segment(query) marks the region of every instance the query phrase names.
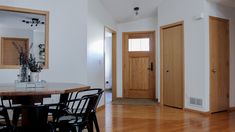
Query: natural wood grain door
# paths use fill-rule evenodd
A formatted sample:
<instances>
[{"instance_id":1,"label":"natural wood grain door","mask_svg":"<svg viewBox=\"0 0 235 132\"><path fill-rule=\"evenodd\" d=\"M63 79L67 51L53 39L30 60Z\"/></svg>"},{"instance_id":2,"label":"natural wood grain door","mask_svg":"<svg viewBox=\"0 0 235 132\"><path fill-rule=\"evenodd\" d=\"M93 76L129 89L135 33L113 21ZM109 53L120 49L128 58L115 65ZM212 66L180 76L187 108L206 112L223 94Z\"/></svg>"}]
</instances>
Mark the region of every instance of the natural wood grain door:
<instances>
[{"instance_id":1,"label":"natural wood grain door","mask_svg":"<svg viewBox=\"0 0 235 132\"><path fill-rule=\"evenodd\" d=\"M228 110L229 106L229 21L224 19L214 17L210 17L209 21L210 25L210 77L210 111L213 112L217 112L221 111Z\"/></svg>"},{"instance_id":2,"label":"natural wood grain door","mask_svg":"<svg viewBox=\"0 0 235 132\"><path fill-rule=\"evenodd\" d=\"M125 98L147 98L154 99L155 95L155 41L155 32L136 32L134 33L123 33L123 94Z\"/></svg>"},{"instance_id":3,"label":"natural wood grain door","mask_svg":"<svg viewBox=\"0 0 235 132\"><path fill-rule=\"evenodd\" d=\"M162 61L161 68L162 66L161 75L161 80L162 86L161 90L162 92L161 96L163 96L162 100L164 105L180 108L183 108L184 101L183 100L184 80L184 68L183 70L184 66L183 67L184 62L183 55L184 51L183 46L183 24L181 23L177 23L175 24L166 26L161 28L161 57Z\"/></svg>"}]
</instances>

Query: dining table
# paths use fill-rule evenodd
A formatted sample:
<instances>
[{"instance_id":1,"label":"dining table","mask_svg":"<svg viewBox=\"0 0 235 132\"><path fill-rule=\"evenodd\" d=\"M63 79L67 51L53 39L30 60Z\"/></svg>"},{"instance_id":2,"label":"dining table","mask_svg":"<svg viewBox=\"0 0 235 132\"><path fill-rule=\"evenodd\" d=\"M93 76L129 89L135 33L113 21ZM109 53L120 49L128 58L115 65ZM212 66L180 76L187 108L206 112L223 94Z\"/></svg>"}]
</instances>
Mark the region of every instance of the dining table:
<instances>
[{"instance_id":1,"label":"dining table","mask_svg":"<svg viewBox=\"0 0 235 132\"><path fill-rule=\"evenodd\" d=\"M16 87L14 83L0 83L0 97L9 98L11 98L13 103L24 105L33 105L36 103L42 103L44 98L47 98L54 94L59 94L60 96L60 102L63 102L67 100L69 93L73 92L77 92L91 88L90 87L90 86L78 83L73 83L53 82L47 82L45 86L40 88L38 86L37 88L33 87ZM26 126L27 126L28 122L27 118L23 118L29 116L28 114L27 116L27 112L22 112L22 123L23 124Z\"/></svg>"}]
</instances>

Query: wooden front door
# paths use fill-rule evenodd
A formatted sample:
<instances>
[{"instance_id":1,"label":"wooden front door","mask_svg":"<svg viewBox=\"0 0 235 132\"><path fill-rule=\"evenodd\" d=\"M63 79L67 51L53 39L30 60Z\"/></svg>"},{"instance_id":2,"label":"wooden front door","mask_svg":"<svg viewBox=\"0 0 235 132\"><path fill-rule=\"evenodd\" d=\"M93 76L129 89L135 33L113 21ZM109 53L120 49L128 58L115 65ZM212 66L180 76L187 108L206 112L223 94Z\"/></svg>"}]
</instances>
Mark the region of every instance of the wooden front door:
<instances>
[{"instance_id":1,"label":"wooden front door","mask_svg":"<svg viewBox=\"0 0 235 132\"><path fill-rule=\"evenodd\" d=\"M217 112L221 111L228 110L229 106L229 21L224 19L214 17L210 17L209 21L210 25L210 77L210 111L213 112Z\"/></svg>"},{"instance_id":2,"label":"wooden front door","mask_svg":"<svg viewBox=\"0 0 235 132\"><path fill-rule=\"evenodd\" d=\"M154 99L155 95L155 32L139 32L135 33L123 33L123 92L124 98L147 98Z\"/></svg>"},{"instance_id":3,"label":"wooden front door","mask_svg":"<svg viewBox=\"0 0 235 132\"><path fill-rule=\"evenodd\" d=\"M164 105L180 108L183 108L184 100L183 102L184 81L184 70L183 63L184 65L183 52L184 54L183 45L183 23L178 23L166 26L165 26L161 28L161 69L162 67L161 74L161 92L163 93L160 95L164 97L161 99Z\"/></svg>"}]
</instances>

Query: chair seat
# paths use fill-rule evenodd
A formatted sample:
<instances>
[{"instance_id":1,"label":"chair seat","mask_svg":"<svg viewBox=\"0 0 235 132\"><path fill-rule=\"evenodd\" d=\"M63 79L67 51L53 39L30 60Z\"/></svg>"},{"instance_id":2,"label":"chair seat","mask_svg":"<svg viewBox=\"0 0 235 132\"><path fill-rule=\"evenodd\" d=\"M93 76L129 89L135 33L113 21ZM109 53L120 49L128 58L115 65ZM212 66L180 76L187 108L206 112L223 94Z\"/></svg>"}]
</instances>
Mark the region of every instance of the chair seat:
<instances>
[{"instance_id":1,"label":"chair seat","mask_svg":"<svg viewBox=\"0 0 235 132\"><path fill-rule=\"evenodd\" d=\"M82 118L81 117L77 117L72 115L67 115L65 116L61 116L58 121L61 122L73 123L77 123L82 122Z\"/></svg>"}]
</instances>

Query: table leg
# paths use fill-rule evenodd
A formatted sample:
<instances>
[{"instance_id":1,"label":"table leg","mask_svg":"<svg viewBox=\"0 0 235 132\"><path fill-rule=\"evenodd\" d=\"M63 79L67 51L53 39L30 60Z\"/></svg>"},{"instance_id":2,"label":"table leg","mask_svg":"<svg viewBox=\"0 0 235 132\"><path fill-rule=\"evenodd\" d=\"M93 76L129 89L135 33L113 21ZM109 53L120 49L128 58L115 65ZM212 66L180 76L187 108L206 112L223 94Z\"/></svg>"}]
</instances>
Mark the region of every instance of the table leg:
<instances>
[{"instance_id":1,"label":"table leg","mask_svg":"<svg viewBox=\"0 0 235 132\"><path fill-rule=\"evenodd\" d=\"M60 103L66 103L68 99L69 93L64 93L66 94L61 94L60 97Z\"/></svg>"},{"instance_id":2,"label":"table leg","mask_svg":"<svg viewBox=\"0 0 235 132\"><path fill-rule=\"evenodd\" d=\"M48 97L48 95L44 95L46 96L23 96L13 97L12 99L14 104L20 104L24 107L25 106L34 106L34 103L42 103L44 97ZM29 114L31 112L29 112L30 110L29 109L25 109L15 108L13 111L13 125L17 125L20 115L21 114L22 114L22 118L21 122L22 126L27 126L29 123L29 117L33 116Z\"/></svg>"}]
</instances>

